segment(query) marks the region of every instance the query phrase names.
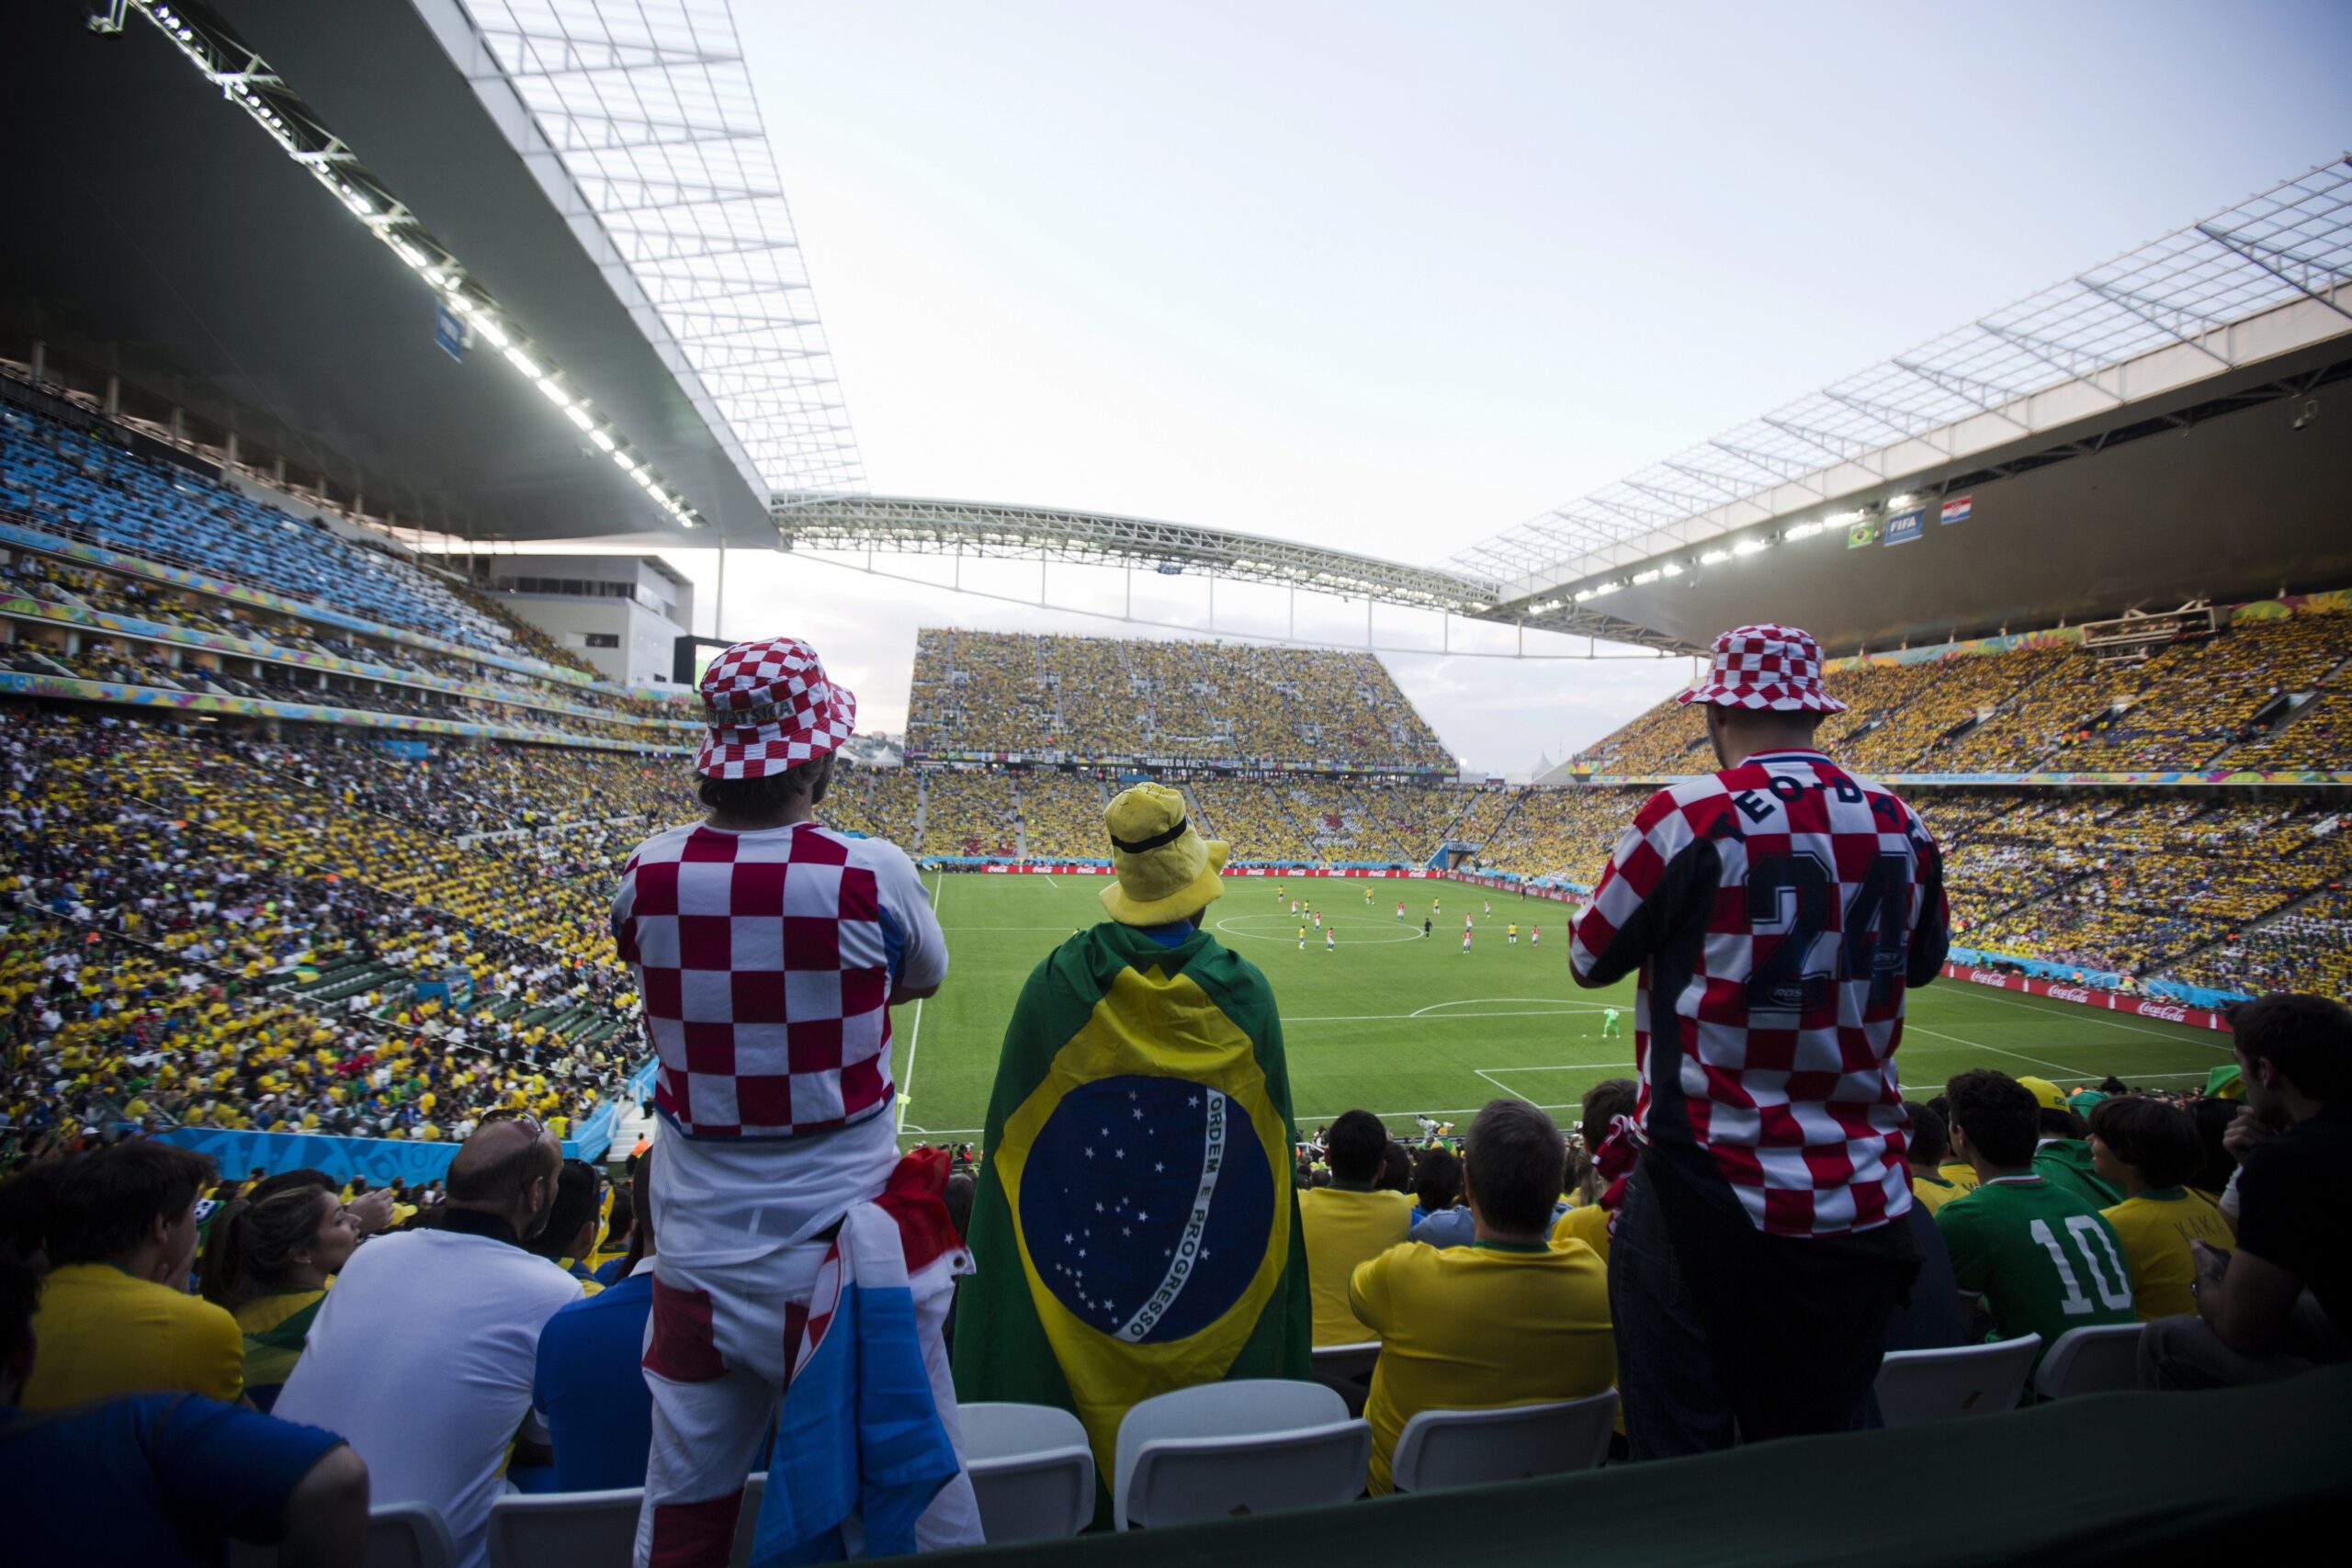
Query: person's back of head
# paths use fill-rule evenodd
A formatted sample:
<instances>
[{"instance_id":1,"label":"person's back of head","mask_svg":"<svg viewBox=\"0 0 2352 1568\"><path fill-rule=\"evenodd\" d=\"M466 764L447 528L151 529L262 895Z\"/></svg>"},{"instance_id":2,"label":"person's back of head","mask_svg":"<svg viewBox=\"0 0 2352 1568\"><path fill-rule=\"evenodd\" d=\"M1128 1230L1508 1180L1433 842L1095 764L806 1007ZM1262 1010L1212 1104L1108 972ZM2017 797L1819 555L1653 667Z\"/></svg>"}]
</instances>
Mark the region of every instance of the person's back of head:
<instances>
[{"instance_id":1,"label":"person's back of head","mask_svg":"<svg viewBox=\"0 0 2352 1568\"><path fill-rule=\"evenodd\" d=\"M2290 1098L2326 1105L2352 1099L2352 1007L2324 997L2278 992L2232 1006L2228 1013L2249 1103L2271 1120L2289 1119Z\"/></svg>"},{"instance_id":2,"label":"person's back of head","mask_svg":"<svg viewBox=\"0 0 2352 1568\"><path fill-rule=\"evenodd\" d=\"M1430 1147L1421 1153L1415 1170L1414 1188L1418 1203L1427 1213L1433 1213L1450 1208L1460 1200L1462 1189L1462 1162L1453 1153L1442 1147Z\"/></svg>"},{"instance_id":3,"label":"person's back of head","mask_svg":"<svg viewBox=\"0 0 2352 1568\"><path fill-rule=\"evenodd\" d=\"M207 1300L232 1309L243 1301L291 1288L290 1277L321 1232L323 1207L334 1196L322 1188L297 1186L281 1189L256 1201L246 1198L232 1201L212 1216L200 1261L200 1292Z\"/></svg>"},{"instance_id":4,"label":"person's back of head","mask_svg":"<svg viewBox=\"0 0 2352 1568\"><path fill-rule=\"evenodd\" d=\"M1907 1161L1916 1168L1932 1172L1943 1163L1949 1151L1949 1135L1945 1119L1941 1112L1930 1105L1905 1100L1904 1108L1910 1117L1911 1127L1907 1148Z\"/></svg>"},{"instance_id":5,"label":"person's back of head","mask_svg":"<svg viewBox=\"0 0 2352 1568\"><path fill-rule=\"evenodd\" d=\"M526 1240L526 1249L551 1259L576 1258L592 1245L601 1201L601 1179L593 1167L579 1159L563 1160L558 1177L553 1204L538 1235Z\"/></svg>"},{"instance_id":6,"label":"person's back of head","mask_svg":"<svg viewBox=\"0 0 2352 1568\"><path fill-rule=\"evenodd\" d=\"M1491 1100L1479 1113L1469 1130L1464 1169L1468 1200L1475 1213L1487 1229L1509 1237L1542 1239L1548 1231L1560 1192L1563 1141L1549 1115L1525 1100L1514 1098Z\"/></svg>"},{"instance_id":7,"label":"person's back of head","mask_svg":"<svg viewBox=\"0 0 2352 1568\"><path fill-rule=\"evenodd\" d=\"M2202 1153L2199 1168L2188 1181L2191 1188L2217 1198L2224 1190L2239 1162L2226 1145L2225 1137L2243 1105L2239 1102L2208 1095L2194 1101L2188 1111L2199 1138Z\"/></svg>"},{"instance_id":8,"label":"person's back of head","mask_svg":"<svg viewBox=\"0 0 2352 1568\"><path fill-rule=\"evenodd\" d=\"M0 1253L33 1261L44 1254L46 1220L57 1188L70 1168L68 1161L53 1159L24 1166L0 1184Z\"/></svg>"},{"instance_id":9,"label":"person's back of head","mask_svg":"<svg viewBox=\"0 0 2352 1568\"><path fill-rule=\"evenodd\" d=\"M2178 1188L2198 1173L2205 1159L2203 1142L2190 1115L2176 1107L2150 1097L2122 1096L2105 1100L2093 1109L2087 1122L2095 1156L2102 1145L2114 1160L2134 1171L2143 1184L2155 1190Z\"/></svg>"},{"instance_id":10,"label":"person's back of head","mask_svg":"<svg viewBox=\"0 0 2352 1568\"><path fill-rule=\"evenodd\" d=\"M1579 1130L1588 1151L1595 1151L1609 1137L1615 1116L1634 1116L1638 1103L1639 1085L1632 1078L1618 1077L1601 1080L1589 1088L1581 1099Z\"/></svg>"},{"instance_id":11,"label":"person's back of head","mask_svg":"<svg viewBox=\"0 0 2352 1568\"><path fill-rule=\"evenodd\" d=\"M947 1179L944 1199L959 1241L967 1236L976 1192L976 1182L970 1175L957 1171Z\"/></svg>"},{"instance_id":12,"label":"person's back of head","mask_svg":"<svg viewBox=\"0 0 2352 1568\"><path fill-rule=\"evenodd\" d=\"M145 1140L116 1145L72 1163L53 1192L43 1230L50 1266L117 1261L190 1214L197 1198L213 1180L214 1166L209 1157L180 1146Z\"/></svg>"},{"instance_id":13,"label":"person's back of head","mask_svg":"<svg viewBox=\"0 0 2352 1568\"><path fill-rule=\"evenodd\" d=\"M1385 1125L1368 1111L1351 1110L1343 1113L1331 1126L1326 1143L1328 1162L1334 1180L1372 1184L1381 1175L1390 1140Z\"/></svg>"},{"instance_id":14,"label":"person's back of head","mask_svg":"<svg viewBox=\"0 0 2352 1568\"><path fill-rule=\"evenodd\" d=\"M563 1161L559 1142L531 1122L518 1119L503 1119L481 1123L459 1148L448 1169L445 1208L492 1214L507 1220L514 1227L518 1240L527 1241L547 1228Z\"/></svg>"},{"instance_id":15,"label":"person's back of head","mask_svg":"<svg viewBox=\"0 0 2352 1568\"><path fill-rule=\"evenodd\" d=\"M1391 1141L1387 1146L1377 1185L1385 1190L1406 1192L1412 1190L1412 1164L1410 1151L1400 1142Z\"/></svg>"},{"instance_id":16,"label":"person's back of head","mask_svg":"<svg viewBox=\"0 0 2352 1568\"><path fill-rule=\"evenodd\" d=\"M1962 1146L1983 1166L1996 1170L2023 1170L2031 1165L2039 1137L2039 1108L2032 1092L2006 1073L1980 1067L1954 1076L1946 1086L1951 1124L1956 1131L1955 1146Z\"/></svg>"}]
</instances>

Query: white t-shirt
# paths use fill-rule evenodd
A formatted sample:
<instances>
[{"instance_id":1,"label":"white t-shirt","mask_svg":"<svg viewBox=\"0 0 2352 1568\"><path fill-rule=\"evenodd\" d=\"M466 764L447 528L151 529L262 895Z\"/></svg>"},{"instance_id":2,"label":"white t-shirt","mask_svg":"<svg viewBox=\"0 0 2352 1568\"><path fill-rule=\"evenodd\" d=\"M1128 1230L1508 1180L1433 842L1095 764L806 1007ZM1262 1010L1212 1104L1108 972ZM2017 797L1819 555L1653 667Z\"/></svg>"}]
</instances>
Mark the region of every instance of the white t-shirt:
<instances>
[{"instance_id":1,"label":"white t-shirt","mask_svg":"<svg viewBox=\"0 0 2352 1568\"><path fill-rule=\"evenodd\" d=\"M506 1445L531 1414L537 1337L558 1309L581 1298L581 1283L552 1262L491 1237L427 1230L369 1240L355 1253L324 1301L273 1414L342 1434L368 1466L371 1503L424 1502L442 1511L463 1568L486 1562L486 1517L503 1486L498 1473Z\"/></svg>"}]
</instances>

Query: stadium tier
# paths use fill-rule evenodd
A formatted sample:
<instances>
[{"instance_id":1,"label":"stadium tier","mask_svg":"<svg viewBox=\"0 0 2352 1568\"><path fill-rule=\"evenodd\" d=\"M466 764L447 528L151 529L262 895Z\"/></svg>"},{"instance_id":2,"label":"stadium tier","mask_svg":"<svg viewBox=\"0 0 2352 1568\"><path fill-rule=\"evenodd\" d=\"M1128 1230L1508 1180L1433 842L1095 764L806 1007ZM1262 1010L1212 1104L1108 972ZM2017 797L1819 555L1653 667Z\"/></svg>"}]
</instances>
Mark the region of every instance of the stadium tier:
<instances>
[{"instance_id":1,"label":"stadium tier","mask_svg":"<svg viewBox=\"0 0 2352 1568\"><path fill-rule=\"evenodd\" d=\"M918 634L907 745L910 757L1044 753L1080 758L1235 762L1307 761L1329 768L1451 773L1454 761L1374 657L1368 653L1186 641L1165 642L927 629Z\"/></svg>"}]
</instances>

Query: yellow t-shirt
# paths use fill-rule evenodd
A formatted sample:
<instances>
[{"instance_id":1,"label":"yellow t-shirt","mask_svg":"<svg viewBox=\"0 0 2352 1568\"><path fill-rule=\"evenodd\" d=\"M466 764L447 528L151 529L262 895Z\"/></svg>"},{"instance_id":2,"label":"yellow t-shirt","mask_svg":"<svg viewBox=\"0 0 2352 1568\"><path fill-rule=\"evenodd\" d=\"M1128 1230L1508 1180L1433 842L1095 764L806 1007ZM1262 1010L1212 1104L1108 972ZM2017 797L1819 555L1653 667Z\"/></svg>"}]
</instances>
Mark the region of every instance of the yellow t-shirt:
<instances>
[{"instance_id":1,"label":"yellow t-shirt","mask_svg":"<svg viewBox=\"0 0 2352 1568\"><path fill-rule=\"evenodd\" d=\"M27 1409L51 1409L129 1393L184 1391L234 1403L243 1392L243 1335L231 1313L210 1303L132 1276L109 1263L78 1263L60 1266L48 1276L34 1321L36 1360L20 1404Z\"/></svg>"},{"instance_id":2,"label":"yellow t-shirt","mask_svg":"<svg viewBox=\"0 0 2352 1568\"><path fill-rule=\"evenodd\" d=\"M1973 1166L1962 1161L1951 1161L1939 1167L1937 1175L1963 1191L1971 1190L1979 1185L1979 1179Z\"/></svg>"},{"instance_id":3,"label":"yellow t-shirt","mask_svg":"<svg viewBox=\"0 0 2352 1568\"><path fill-rule=\"evenodd\" d=\"M1350 1306L1350 1278L1356 1266L1408 1240L1412 1200L1409 1194L1391 1190L1354 1191L1334 1186L1310 1189L1298 1195L1313 1307L1313 1344L1317 1347L1363 1343L1376 1337L1357 1318Z\"/></svg>"},{"instance_id":4,"label":"yellow t-shirt","mask_svg":"<svg viewBox=\"0 0 2352 1568\"><path fill-rule=\"evenodd\" d=\"M2196 1268L2188 1243L2199 1239L2226 1250L2236 1244L2219 1209L2203 1197L2177 1187L2149 1191L2101 1211L2120 1241L2139 1319L2143 1322L2197 1312L2192 1288Z\"/></svg>"},{"instance_id":5,"label":"yellow t-shirt","mask_svg":"<svg viewBox=\"0 0 2352 1568\"><path fill-rule=\"evenodd\" d=\"M1521 1248L1486 1243L1453 1249L1408 1242L1357 1267L1350 1283L1353 1314L1374 1330L1383 1344L1364 1412L1374 1436L1368 1490L1376 1496L1391 1491L1390 1460L1407 1421L1425 1409L1479 1409L1574 1399L1600 1393L1615 1383L1616 1363L1604 1262L1589 1248L1577 1244Z\"/></svg>"},{"instance_id":6,"label":"yellow t-shirt","mask_svg":"<svg viewBox=\"0 0 2352 1568\"><path fill-rule=\"evenodd\" d=\"M1579 1244L1589 1247L1605 1266L1609 1260L1611 1236L1608 1224L1608 1211L1596 1202L1573 1206L1558 1219L1550 1234L1550 1244L1555 1249Z\"/></svg>"},{"instance_id":7,"label":"yellow t-shirt","mask_svg":"<svg viewBox=\"0 0 2352 1568\"><path fill-rule=\"evenodd\" d=\"M1943 1204L1961 1195L1969 1189L1947 1179L1941 1170L1934 1177L1922 1176L1915 1170L1912 1176L1912 1189L1915 1200L1924 1205L1932 1216Z\"/></svg>"}]
</instances>

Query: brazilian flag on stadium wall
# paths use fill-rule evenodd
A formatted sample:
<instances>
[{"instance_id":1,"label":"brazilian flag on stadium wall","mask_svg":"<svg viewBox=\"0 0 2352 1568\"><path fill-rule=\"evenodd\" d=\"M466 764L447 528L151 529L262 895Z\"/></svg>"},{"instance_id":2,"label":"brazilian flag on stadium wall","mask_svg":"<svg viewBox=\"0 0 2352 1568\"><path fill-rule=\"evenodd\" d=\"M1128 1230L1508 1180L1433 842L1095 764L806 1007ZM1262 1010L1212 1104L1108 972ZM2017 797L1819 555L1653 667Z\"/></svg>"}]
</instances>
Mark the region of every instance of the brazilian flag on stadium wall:
<instances>
[{"instance_id":1,"label":"brazilian flag on stadium wall","mask_svg":"<svg viewBox=\"0 0 2352 1568\"><path fill-rule=\"evenodd\" d=\"M1074 1411L1086 1427L1104 1484L1112 1475L1116 1429L1127 1408L1144 1397L1227 1377L1310 1377L1310 1301L1292 1174L1295 1131L1279 1022L1264 975L1201 931L1170 949L1127 927L1107 921L1069 939L1029 976L1006 1032L985 1130L985 1158L967 1237L978 1271L963 1285L956 1310L955 1371L959 1400L1047 1404Z\"/></svg>"}]
</instances>

